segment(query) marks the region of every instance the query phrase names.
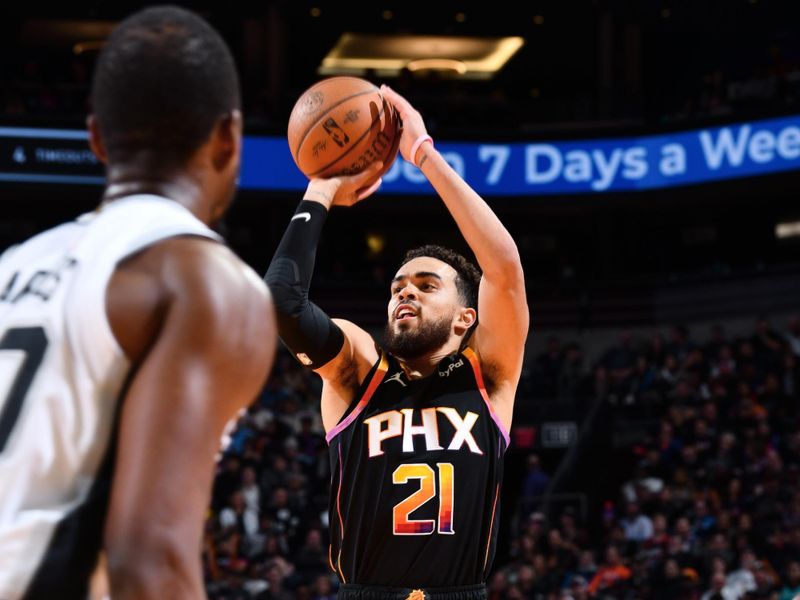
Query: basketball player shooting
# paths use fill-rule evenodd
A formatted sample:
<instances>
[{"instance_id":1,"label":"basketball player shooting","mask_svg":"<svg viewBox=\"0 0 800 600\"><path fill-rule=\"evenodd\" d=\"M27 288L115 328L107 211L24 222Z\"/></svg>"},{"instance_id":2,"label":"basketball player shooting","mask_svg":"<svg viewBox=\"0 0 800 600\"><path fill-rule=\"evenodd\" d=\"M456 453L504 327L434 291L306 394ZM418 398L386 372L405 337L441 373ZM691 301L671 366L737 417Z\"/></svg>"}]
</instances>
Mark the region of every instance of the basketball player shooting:
<instances>
[{"instance_id":1,"label":"basketball player shooting","mask_svg":"<svg viewBox=\"0 0 800 600\"><path fill-rule=\"evenodd\" d=\"M341 580L339 599L378 600L469 600L488 597L484 583L491 567L497 537L498 505L503 465L529 321L523 272L515 242L491 209L436 151L419 113L402 97L385 86L380 90L402 117L403 130L399 148L404 159L418 166L443 200L476 257L482 273L458 253L433 245L408 251L390 284L386 332L379 346L368 333L352 322L330 318L307 299L317 244L327 213L332 206L350 206L376 190L380 163L357 176L312 179L265 276L275 298L280 337L297 358L323 378L321 409L332 465L330 566Z\"/></svg>"},{"instance_id":2,"label":"basketball player shooting","mask_svg":"<svg viewBox=\"0 0 800 600\"><path fill-rule=\"evenodd\" d=\"M220 217L233 198L240 160L241 120L238 80L231 54L219 34L197 15L175 7L154 7L135 14L118 25L100 54L93 78L90 146L105 165L107 184L98 210L36 236L7 252L0 261L0 395L0 473L0 597L4 600L83 600L100 550L105 549L113 600L194 599L206 598L201 569L201 543L215 460L225 424L257 396L272 362L276 335L270 296L261 279L228 250L208 225Z\"/></svg>"}]
</instances>

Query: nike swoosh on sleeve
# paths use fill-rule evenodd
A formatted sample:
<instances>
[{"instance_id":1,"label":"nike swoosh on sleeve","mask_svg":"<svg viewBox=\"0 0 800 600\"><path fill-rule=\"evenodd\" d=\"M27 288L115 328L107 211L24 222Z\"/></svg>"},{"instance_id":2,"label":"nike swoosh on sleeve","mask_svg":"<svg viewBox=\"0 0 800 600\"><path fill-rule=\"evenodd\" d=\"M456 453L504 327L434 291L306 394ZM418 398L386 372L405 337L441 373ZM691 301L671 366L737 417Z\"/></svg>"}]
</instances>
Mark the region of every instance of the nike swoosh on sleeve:
<instances>
[{"instance_id":1,"label":"nike swoosh on sleeve","mask_svg":"<svg viewBox=\"0 0 800 600\"><path fill-rule=\"evenodd\" d=\"M298 219L304 219L308 223L311 219L311 214L308 212L304 212L296 214L291 218L291 221Z\"/></svg>"}]
</instances>

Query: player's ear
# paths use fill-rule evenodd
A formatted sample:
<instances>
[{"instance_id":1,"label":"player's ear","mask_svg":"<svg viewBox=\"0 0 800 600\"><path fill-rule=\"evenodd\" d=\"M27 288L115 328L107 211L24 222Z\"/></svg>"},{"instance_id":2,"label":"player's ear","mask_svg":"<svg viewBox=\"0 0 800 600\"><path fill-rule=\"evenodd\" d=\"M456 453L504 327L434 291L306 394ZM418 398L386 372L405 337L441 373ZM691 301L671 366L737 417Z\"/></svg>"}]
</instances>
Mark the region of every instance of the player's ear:
<instances>
[{"instance_id":1,"label":"player's ear","mask_svg":"<svg viewBox=\"0 0 800 600\"><path fill-rule=\"evenodd\" d=\"M459 328L463 328L464 332L465 332L473 326L475 325L477 318L477 313L475 309L471 308L463 308L458 312L457 319L457 325Z\"/></svg>"},{"instance_id":2,"label":"player's ear","mask_svg":"<svg viewBox=\"0 0 800 600\"><path fill-rule=\"evenodd\" d=\"M218 171L222 171L234 164L238 169L241 153L243 124L241 111L235 109L219 119L212 133L211 140L211 156L214 166Z\"/></svg>"},{"instance_id":3,"label":"player's ear","mask_svg":"<svg viewBox=\"0 0 800 600\"><path fill-rule=\"evenodd\" d=\"M96 119L92 113L87 118L86 122L89 135L89 144L92 151L100 162L107 165L108 159L106 149L102 139Z\"/></svg>"}]
</instances>

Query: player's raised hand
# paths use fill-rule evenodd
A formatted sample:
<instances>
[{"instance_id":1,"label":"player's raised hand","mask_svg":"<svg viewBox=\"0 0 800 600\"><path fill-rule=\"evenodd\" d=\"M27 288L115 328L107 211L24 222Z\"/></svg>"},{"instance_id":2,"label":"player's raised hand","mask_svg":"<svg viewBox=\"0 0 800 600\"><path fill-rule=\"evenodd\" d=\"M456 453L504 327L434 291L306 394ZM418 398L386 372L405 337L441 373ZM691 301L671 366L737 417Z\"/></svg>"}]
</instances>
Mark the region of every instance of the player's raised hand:
<instances>
[{"instance_id":1,"label":"player's raised hand","mask_svg":"<svg viewBox=\"0 0 800 600\"><path fill-rule=\"evenodd\" d=\"M351 206L365 199L377 190L383 180L378 176L383 166L382 161L376 161L359 174L349 176L345 175L322 179L316 178L311 180L304 195L304 199L317 201L329 208L333 206Z\"/></svg>"},{"instance_id":2,"label":"player's raised hand","mask_svg":"<svg viewBox=\"0 0 800 600\"><path fill-rule=\"evenodd\" d=\"M413 164L418 165L417 156L411 156L412 149L416 155L420 155L421 144L414 144L419 140L428 135L423 119L419 112L402 96L387 86L383 84L380 89L385 98L392 104L402 120L403 128L400 144L400 150L401 154L405 160Z\"/></svg>"}]
</instances>

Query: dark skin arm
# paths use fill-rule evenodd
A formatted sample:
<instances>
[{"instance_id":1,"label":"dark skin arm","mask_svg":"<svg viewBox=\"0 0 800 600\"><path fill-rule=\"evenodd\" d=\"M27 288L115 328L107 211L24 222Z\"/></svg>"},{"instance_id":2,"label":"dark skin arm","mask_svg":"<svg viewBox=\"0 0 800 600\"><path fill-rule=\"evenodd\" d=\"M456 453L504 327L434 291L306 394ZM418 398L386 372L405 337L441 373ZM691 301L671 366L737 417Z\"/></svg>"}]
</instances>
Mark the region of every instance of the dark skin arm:
<instances>
[{"instance_id":1,"label":"dark skin arm","mask_svg":"<svg viewBox=\"0 0 800 600\"><path fill-rule=\"evenodd\" d=\"M210 498L214 461L226 423L254 399L264 383L274 357L276 333L271 299L261 280L222 245L199 238L171 238L141 252L119 266L108 287L106 309L114 335L133 364L133 379L123 400L115 472L104 538L113 600L183 598L205 598L200 559L204 518Z\"/></svg>"}]
</instances>

